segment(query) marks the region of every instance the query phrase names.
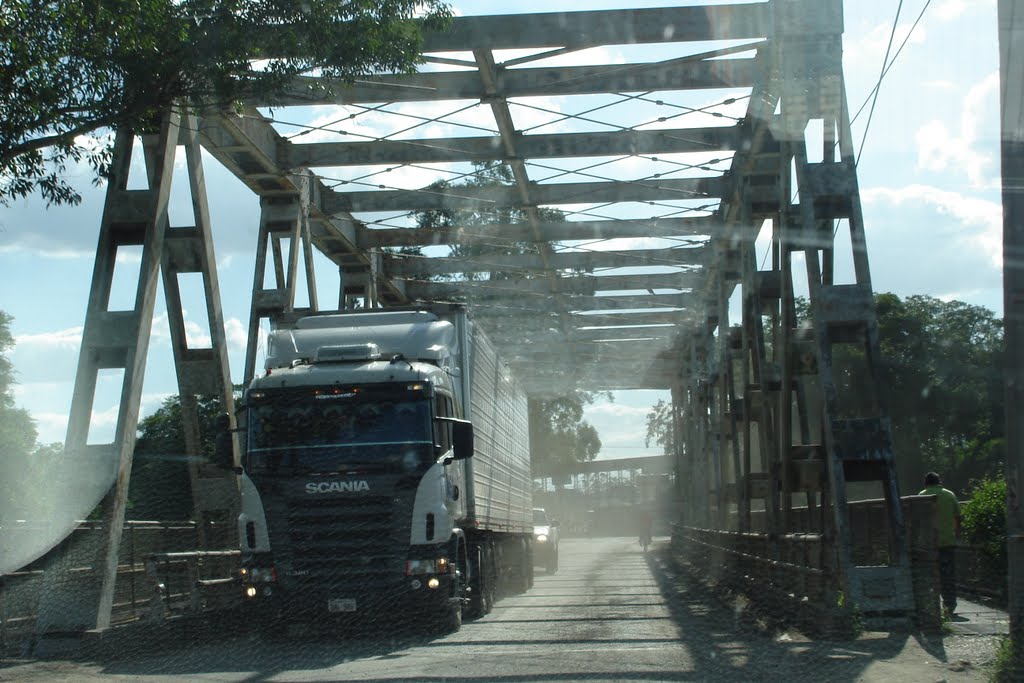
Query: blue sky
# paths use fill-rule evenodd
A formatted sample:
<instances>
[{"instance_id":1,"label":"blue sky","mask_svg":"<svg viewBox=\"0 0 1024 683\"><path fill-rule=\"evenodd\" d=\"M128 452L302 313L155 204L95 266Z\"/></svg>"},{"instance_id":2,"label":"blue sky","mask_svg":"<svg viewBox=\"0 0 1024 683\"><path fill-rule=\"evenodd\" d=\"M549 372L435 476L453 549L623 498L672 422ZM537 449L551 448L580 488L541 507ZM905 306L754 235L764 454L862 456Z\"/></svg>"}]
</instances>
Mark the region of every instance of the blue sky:
<instances>
[{"instance_id":1,"label":"blue sky","mask_svg":"<svg viewBox=\"0 0 1024 683\"><path fill-rule=\"evenodd\" d=\"M896 28L894 52L925 5L927 10L882 85L858 167L874 290L960 299L1001 313L1001 210L999 200L998 62L995 0L907 0ZM103 199L102 188L94 188L85 169L74 175L84 195L81 206L46 209L37 197L0 209L0 308L15 317L12 328L17 344L10 357L18 372L17 403L34 414L42 442L63 441ZM258 204L249 192L210 158L205 165L234 380L240 382L258 219ZM879 76L896 9L892 1L858 0L847 2L844 60L848 98L854 112L866 101ZM644 416L662 392L620 392L613 403L602 402L590 407L586 416L597 426L605 446L601 458L654 454L643 446ZM175 386L162 291L158 301L143 398L143 414L150 413ZM564 0L505 2L456 2L457 13L466 14L668 6L672 2L583 2ZM101 379L94 414L95 441L111 433L117 407L115 382ZM329 308L338 281L328 268L317 269L322 305ZM854 123L854 137L859 149L867 120L867 108ZM171 221L185 201L172 197ZM603 57L621 62L624 57L608 47ZM193 299L186 290L186 309L200 310ZM194 325L193 334L203 336L202 325ZM130 259L123 266L131 276Z\"/></svg>"}]
</instances>

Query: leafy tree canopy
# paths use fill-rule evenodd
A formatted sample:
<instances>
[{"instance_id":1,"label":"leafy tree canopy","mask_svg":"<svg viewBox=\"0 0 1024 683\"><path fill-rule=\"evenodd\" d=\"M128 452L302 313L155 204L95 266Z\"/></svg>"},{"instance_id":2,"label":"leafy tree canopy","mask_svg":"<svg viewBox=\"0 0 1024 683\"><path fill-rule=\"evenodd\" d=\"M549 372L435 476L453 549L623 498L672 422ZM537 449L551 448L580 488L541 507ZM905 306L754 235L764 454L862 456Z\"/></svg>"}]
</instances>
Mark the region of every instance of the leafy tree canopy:
<instances>
[{"instance_id":1,"label":"leafy tree canopy","mask_svg":"<svg viewBox=\"0 0 1024 683\"><path fill-rule=\"evenodd\" d=\"M986 308L957 301L943 301L923 294L903 298L887 292L875 296L881 358L882 394L886 401L891 421L899 482L903 491L918 491L925 472L938 470L951 487L964 493L974 481L1000 477L1005 456L1004 421L1004 398L1000 373L1003 333L1002 321ZM833 347L833 374L841 395L855 394L849 408L855 413L868 403L861 394L876 390L864 384L868 375L863 370L863 350L852 348ZM647 442L670 447L671 417L669 404L659 401L647 415ZM810 320L809 301L799 298L796 303L798 321Z\"/></svg>"},{"instance_id":2,"label":"leafy tree canopy","mask_svg":"<svg viewBox=\"0 0 1024 683\"><path fill-rule=\"evenodd\" d=\"M35 423L27 411L16 407L14 398L15 372L12 364L7 355L14 345L14 340L10 328L13 317L0 310L0 458L23 458L34 450L37 434Z\"/></svg>"},{"instance_id":3,"label":"leafy tree canopy","mask_svg":"<svg viewBox=\"0 0 1024 683\"><path fill-rule=\"evenodd\" d=\"M188 519L192 514L193 506L181 409L180 398L175 395L165 399L161 407L139 422L129 493L129 517L135 519ZM218 397L200 397L198 403L201 457L208 460L212 457L216 435L216 419L223 411Z\"/></svg>"},{"instance_id":4,"label":"leafy tree canopy","mask_svg":"<svg viewBox=\"0 0 1024 683\"><path fill-rule=\"evenodd\" d=\"M69 164L86 162L102 177L110 158L109 130L125 125L139 131L175 104L183 101L201 105L226 106L249 94L271 100L302 73L350 82L363 75L381 71L410 72L419 59L421 22L411 21L420 14L428 28L441 28L451 12L440 0L43 0L4 0L0 5L0 205L38 191L49 204L78 203L81 197L63 178Z\"/></svg>"},{"instance_id":5,"label":"leafy tree canopy","mask_svg":"<svg viewBox=\"0 0 1024 683\"><path fill-rule=\"evenodd\" d=\"M572 471L578 463L592 461L599 453L602 444L596 429L583 419L584 408L595 400L595 393L579 391L569 396L546 399L534 399L529 402L530 448L535 476L548 476L562 474Z\"/></svg>"},{"instance_id":6,"label":"leafy tree canopy","mask_svg":"<svg viewBox=\"0 0 1024 683\"><path fill-rule=\"evenodd\" d=\"M664 400L658 400L647 414L645 445L649 447L652 442L662 447L664 455L668 456L672 455L672 403Z\"/></svg>"},{"instance_id":7,"label":"leafy tree canopy","mask_svg":"<svg viewBox=\"0 0 1024 683\"><path fill-rule=\"evenodd\" d=\"M488 225L509 225L529 222L529 217L523 208L482 203L478 207L454 209L446 208L417 212L415 217L418 228L444 229L456 232L456 239L452 240L450 258L466 258L486 256L495 258L496 269L487 275L480 273L471 273L464 276L469 279L507 279L511 277L531 277L531 273L507 272L500 270L500 257L504 255L538 253L539 247L537 242L511 240L494 236L484 239L480 238ZM514 177L511 168L503 162L474 162L472 173L457 181L438 181L427 189L438 192L451 188L488 188L514 185ZM564 213L556 209L537 207L539 220L546 222L565 221ZM405 249L403 253L418 255L419 249Z\"/></svg>"},{"instance_id":8,"label":"leafy tree canopy","mask_svg":"<svg viewBox=\"0 0 1024 683\"><path fill-rule=\"evenodd\" d=\"M1002 321L986 308L957 301L944 301L920 294L901 299L892 293L876 295L884 390L892 420L895 456L903 490L917 490L926 471L941 471L944 481L964 493L972 481L1000 475L1003 466L1004 398L1000 371L1003 333Z\"/></svg>"}]
</instances>

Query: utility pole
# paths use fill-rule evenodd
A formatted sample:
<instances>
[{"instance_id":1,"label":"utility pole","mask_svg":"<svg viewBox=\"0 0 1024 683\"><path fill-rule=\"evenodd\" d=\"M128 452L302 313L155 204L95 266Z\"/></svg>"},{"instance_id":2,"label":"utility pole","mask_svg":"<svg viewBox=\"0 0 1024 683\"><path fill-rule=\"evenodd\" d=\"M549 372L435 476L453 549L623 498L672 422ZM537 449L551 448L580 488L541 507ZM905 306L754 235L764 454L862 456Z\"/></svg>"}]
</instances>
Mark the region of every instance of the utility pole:
<instances>
[{"instance_id":1,"label":"utility pole","mask_svg":"<svg viewBox=\"0 0 1024 683\"><path fill-rule=\"evenodd\" d=\"M1005 362L1007 441L1006 470L1008 490L1007 531L1008 580L1008 604L1012 658L1010 680L1024 680L1024 512L1021 508L1022 454L1024 447L1024 422L1020 418L1024 403L1024 7L1014 0L999 0L998 11L1000 59L1001 151L1002 190L1004 231L1003 246L1004 278Z\"/></svg>"}]
</instances>

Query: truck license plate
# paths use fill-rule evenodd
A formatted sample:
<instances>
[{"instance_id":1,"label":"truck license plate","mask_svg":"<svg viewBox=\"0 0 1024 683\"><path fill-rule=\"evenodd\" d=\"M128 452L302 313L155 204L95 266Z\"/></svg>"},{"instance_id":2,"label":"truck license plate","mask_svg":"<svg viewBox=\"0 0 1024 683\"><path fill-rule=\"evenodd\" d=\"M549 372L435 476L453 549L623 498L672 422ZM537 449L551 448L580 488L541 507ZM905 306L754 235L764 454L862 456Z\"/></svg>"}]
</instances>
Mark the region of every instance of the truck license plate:
<instances>
[{"instance_id":1,"label":"truck license plate","mask_svg":"<svg viewBox=\"0 0 1024 683\"><path fill-rule=\"evenodd\" d=\"M328 610L330 613L351 612L356 611L356 600L349 598L335 598L328 600Z\"/></svg>"}]
</instances>

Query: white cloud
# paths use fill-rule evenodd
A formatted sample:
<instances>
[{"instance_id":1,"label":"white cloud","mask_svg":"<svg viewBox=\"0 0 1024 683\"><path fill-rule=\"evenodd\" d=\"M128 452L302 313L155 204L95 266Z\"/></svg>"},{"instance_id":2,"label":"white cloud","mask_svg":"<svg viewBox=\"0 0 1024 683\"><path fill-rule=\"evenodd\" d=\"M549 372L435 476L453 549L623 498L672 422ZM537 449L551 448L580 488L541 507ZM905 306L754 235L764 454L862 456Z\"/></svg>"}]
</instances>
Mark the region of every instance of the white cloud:
<instances>
[{"instance_id":1,"label":"white cloud","mask_svg":"<svg viewBox=\"0 0 1024 683\"><path fill-rule=\"evenodd\" d=\"M65 351L77 351L81 344L83 327L79 326L59 331L35 334L29 334L15 335L14 339L16 350L27 352L58 350Z\"/></svg>"},{"instance_id":2,"label":"white cloud","mask_svg":"<svg viewBox=\"0 0 1024 683\"><path fill-rule=\"evenodd\" d=\"M888 48L890 61L910 32L914 21L907 21L898 25L894 33L891 20L875 25L865 32L857 34L855 38L849 39L849 32L843 44L843 58L845 70L850 72L873 68L876 73L881 73L882 63ZM918 24L907 41L906 50L926 42L928 33L922 24ZM891 36L893 46L889 48Z\"/></svg>"},{"instance_id":3,"label":"white cloud","mask_svg":"<svg viewBox=\"0 0 1024 683\"><path fill-rule=\"evenodd\" d=\"M37 430L37 443L46 444L57 442L64 442L67 429L68 417L67 413L43 412L33 412L32 415L36 422Z\"/></svg>"},{"instance_id":4,"label":"white cloud","mask_svg":"<svg viewBox=\"0 0 1024 683\"><path fill-rule=\"evenodd\" d=\"M878 188L861 191L864 202L886 201L896 205L921 203L933 209L941 216L947 216L953 221L944 221L943 230L932 230L932 237L944 235L954 238L963 244L978 249L990 257L992 267L1002 268L1002 210L1001 203L922 185L913 185L898 189Z\"/></svg>"},{"instance_id":5,"label":"white cloud","mask_svg":"<svg viewBox=\"0 0 1024 683\"><path fill-rule=\"evenodd\" d=\"M963 194L925 185L910 185L900 188L870 188L861 191L874 288L878 292L890 291L899 295L926 294L941 298L956 298L987 307L998 314L1001 310L1002 242L1002 210L999 200Z\"/></svg>"},{"instance_id":6,"label":"white cloud","mask_svg":"<svg viewBox=\"0 0 1024 683\"><path fill-rule=\"evenodd\" d=\"M206 328L200 324L187 318L188 312L183 310L186 344L190 349L205 348L210 348L212 344L212 340Z\"/></svg>"},{"instance_id":7,"label":"white cloud","mask_svg":"<svg viewBox=\"0 0 1024 683\"><path fill-rule=\"evenodd\" d=\"M951 21L957 18L965 12L969 8L969 3L964 0L947 0L936 5L933 11L938 18L943 21ZM978 0L972 0L974 3Z\"/></svg>"},{"instance_id":8,"label":"white cloud","mask_svg":"<svg viewBox=\"0 0 1024 683\"><path fill-rule=\"evenodd\" d=\"M993 188L998 186L998 179L994 176L998 172L990 151L981 149L979 135L982 130L995 130L998 124L996 120L999 82L999 73L992 73L968 90L961 109L959 132L955 134L947 128L946 124L936 119L925 124L917 131L916 140L918 151L917 168L935 172L944 172L950 169L963 172L973 187Z\"/></svg>"},{"instance_id":9,"label":"white cloud","mask_svg":"<svg viewBox=\"0 0 1024 683\"><path fill-rule=\"evenodd\" d=\"M618 402L613 403L598 403L588 406L584 409L584 414L587 419L601 420L604 418L612 417L622 419L645 418L650 408L647 406L631 406Z\"/></svg>"},{"instance_id":10,"label":"white cloud","mask_svg":"<svg viewBox=\"0 0 1024 683\"><path fill-rule=\"evenodd\" d=\"M229 349L245 351L247 344L248 333L247 326L241 322L238 318L232 317L225 320L225 330L226 342Z\"/></svg>"},{"instance_id":11,"label":"white cloud","mask_svg":"<svg viewBox=\"0 0 1024 683\"><path fill-rule=\"evenodd\" d=\"M932 13L944 22L951 22L959 19L970 10L977 11L983 8L995 6L997 0L945 0L934 6Z\"/></svg>"}]
</instances>

